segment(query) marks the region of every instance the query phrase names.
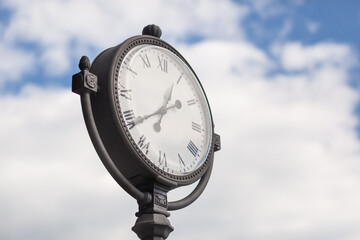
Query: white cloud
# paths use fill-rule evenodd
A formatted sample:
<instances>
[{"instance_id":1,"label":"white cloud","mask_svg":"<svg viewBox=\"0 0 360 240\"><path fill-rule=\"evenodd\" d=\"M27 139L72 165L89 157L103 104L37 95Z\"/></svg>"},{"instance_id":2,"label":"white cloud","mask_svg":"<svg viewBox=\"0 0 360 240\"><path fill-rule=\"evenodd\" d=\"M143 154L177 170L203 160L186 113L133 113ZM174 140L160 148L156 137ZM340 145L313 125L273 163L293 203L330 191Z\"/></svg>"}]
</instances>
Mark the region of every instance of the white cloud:
<instances>
[{"instance_id":1,"label":"white cloud","mask_svg":"<svg viewBox=\"0 0 360 240\"><path fill-rule=\"evenodd\" d=\"M40 63L45 65L45 69L51 69L48 73L59 75L69 70L69 62L77 53L76 48L95 48L101 50L118 44L131 35L141 34L142 28L148 24L160 24L166 39L174 41L184 39L191 34L197 37L204 37L227 38L231 37L242 38L243 34L237 25L247 15L248 9L231 1L208 1L200 0L188 2L180 1L166 1L162 0L150 1L114 1L110 0L102 1L95 0L89 1L82 0L66 1L57 0L41 1L34 1L11 0L3 3L12 10L10 25L4 29L4 39L8 42L19 42L35 44L40 48Z\"/></svg>"},{"instance_id":2,"label":"white cloud","mask_svg":"<svg viewBox=\"0 0 360 240\"><path fill-rule=\"evenodd\" d=\"M280 15L285 13L287 10L283 3L276 0L259 0L255 1L248 1L251 6L252 6L253 10L263 18L267 18ZM297 5L299 4L296 2L290 2Z\"/></svg>"},{"instance_id":3,"label":"white cloud","mask_svg":"<svg viewBox=\"0 0 360 240\"><path fill-rule=\"evenodd\" d=\"M7 95L0 98L0 108L2 113L0 117L1 128L0 146L1 150L0 173L0 213L2 217L0 221L0 236L4 239L95 239L103 238L109 239L117 235L131 238L132 234L127 230L136 219L133 215L137 208L135 203L113 181L97 158L86 132L82 118L79 97L71 93L69 89L44 89L28 86L17 96ZM118 215L127 214L127 218L115 217L111 222L107 222L107 216L113 214Z\"/></svg>"},{"instance_id":4,"label":"white cloud","mask_svg":"<svg viewBox=\"0 0 360 240\"><path fill-rule=\"evenodd\" d=\"M206 201L214 208L203 217L207 224L207 229L216 228L216 233L206 231L205 227L197 232L197 238L218 239L332 239L332 236L342 236L346 239L357 239L360 233L355 226L360 219L359 215L354 213L354 209L360 209L359 201L360 197L356 190L360 183L359 171L360 143L355 132L357 120L353 113L356 104L359 100L359 93L347 85L349 68L354 63L345 59L353 59L352 51L344 45L324 43L312 46L302 46L295 56L299 59L308 59L301 65L285 65L285 70L302 69L301 74L286 73L268 77L266 72L271 69L270 59L257 48L241 43L218 43L223 47L215 48L216 44L203 43L188 50L190 61L195 67L207 90L215 119L216 131L222 135L223 150L216 155L213 177ZM258 66L263 66L262 70L247 67L246 61L235 59L240 56ZM199 215L204 214L199 204L191 209ZM237 63L242 73L230 70ZM213 53L212 57L202 58L207 52ZM347 236L342 232L351 232L353 238ZM282 52L288 51L288 45L284 45ZM261 57L254 57L258 51ZM184 223L187 213L183 213ZM282 54L278 60L283 61ZM291 62L297 59L287 59Z\"/></svg>"},{"instance_id":5,"label":"white cloud","mask_svg":"<svg viewBox=\"0 0 360 240\"><path fill-rule=\"evenodd\" d=\"M200 76L200 78L205 77L206 79L205 84L214 84L214 86L221 84L227 80L233 82L238 82L239 75L244 77L252 73L252 77L257 76L261 76L271 69L273 64L268 58L265 53L250 43L245 41L221 41L215 40L213 41L209 40L201 43L194 48L193 46L179 45L179 49L184 56L191 64L195 64L196 68L200 74L211 73L211 76ZM224 76L224 72L235 74L230 76ZM203 56L209 56L205 60Z\"/></svg>"},{"instance_id":6,"label":"white cloud","mask_svg":"<svg viewBox=\"0 0 360 240\"><path fill-rule=\"evenodd\" d=\"M35 59L34 54L16 48L12 45L0 41L0 88L7 82L14 81L18 81L23 74L31 72L33 70Z\"/></svg>"},{"instance_id":7,"label":"white cloud","mask_svg":"<svg viewBox=\"0 0 360 240\"><path fill-rule=\"evenodd\" d=\"M309 46L304 46L299 42L291 42L285 44L280 53L281 61L283 67L287 70L301 70L321 67L325 66L345 68L348 69L354 66L357 62L357 57L355 52L349 46L345 44L330 43L321 43Z\"/></svg>"},{"instance_id":8,"label":"white cloud","mask_svg":"<svg viewBox=\"0 0 360 240\"><path fill-rule=\"evenodd\" d=\"M65 46L57 45L59 46L54 47L50 47L44 52L39 60L39 64L40 64L44 67L42 67L48 75L58 75L62 74L70 69L71 57L70 50Z\"/></svg>"}]
</instances>

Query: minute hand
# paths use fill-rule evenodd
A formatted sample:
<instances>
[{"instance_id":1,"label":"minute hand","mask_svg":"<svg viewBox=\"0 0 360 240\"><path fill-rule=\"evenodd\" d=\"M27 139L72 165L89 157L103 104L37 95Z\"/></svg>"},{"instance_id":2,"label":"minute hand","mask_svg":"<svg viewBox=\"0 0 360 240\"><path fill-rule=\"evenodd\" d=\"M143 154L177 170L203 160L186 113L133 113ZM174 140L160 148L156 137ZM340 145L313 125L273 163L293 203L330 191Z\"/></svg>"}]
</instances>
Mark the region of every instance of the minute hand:
<instances>
[{"instance_id":1,"label":"minute hand","mask_svg":"<svg viewBox=\"0 0 360 240\"><path fill-rule=\"evenodd\" d=\"M141 123L145 120L153 116L158 114L164 116L162 115L166 114L167 110L174 108L180 109L182 105L180 101L176 99L175 104L174 104L165 108L166 107L161 107L156 111L153 113L146 115L142 116L138 116L133 122L135 124Z\"/></svg>"},{"instance_id":2,"label":"minute hand","mask_svg":"<svg viewBox=\"0 0 360 240\"><path fill-rule=\"evenodd\" d=\"M151 117L152 116L159 114L163 115L164 114L166 113L167 109L162 106L162 107L159 108L159 109L152 113L147 115L142 116L138 116L134 121L134 124L142 123L145 120Z\"/></svg>"}]
</instances>

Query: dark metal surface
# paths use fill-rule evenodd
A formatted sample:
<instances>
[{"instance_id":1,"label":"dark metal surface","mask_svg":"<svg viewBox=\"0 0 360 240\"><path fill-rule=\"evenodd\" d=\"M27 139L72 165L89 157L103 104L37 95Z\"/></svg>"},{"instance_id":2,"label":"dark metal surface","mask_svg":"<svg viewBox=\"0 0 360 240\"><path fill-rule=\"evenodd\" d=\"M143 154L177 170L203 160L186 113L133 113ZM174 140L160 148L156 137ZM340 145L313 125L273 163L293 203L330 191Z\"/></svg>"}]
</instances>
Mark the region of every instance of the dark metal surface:
<instances>
[{"instance_id":1,"label":"dark metal surface","mask_svg":"<svg viewBox=\"0 0 360 240\"><path fill-rule=\"evenodd\" d=\"M97 76L89 72L90 71L86 69L72 76L72 91L80 95L86 92L89 92L96 93L98 89L97 80Z\"/></svg>"},{"instance_id":2,"label":"dark metal surface","mask_svg":"<svg viewBox=\"0 0 360 240\"><path fill-rule=\"evenodd\" d=\"M148 25L145 27L144 28L142 32L143 35L148 35L153 36L159 38L160 38L162 34L162 30L157 25L151 24L152 25Z\"/></svg>"},{"instance_id":3,"label":"dark metal surface","mask_svg":"<svg viewBox=\"0 0 360 240\"><path fill-rule=\"evenodd\" d=\"M131 183L118 169L114 164L112 160L108 154L104 145L99 135L93 116L90 100L90 94L86 92L81 95L81 102L84 118L90 137L97 152L104 164L106 168L119 185L130 195L140 202L147 202L151 201L151 195L147 192L142 192Z\"/></svg>"},{"instance_id":4,"label":"dark metal surface","mask_svg":"<svg viewBox=\"0 0 360 240\"><path fill-rule=\"evenodd\" d=\"M169 188L163 185L156 182L150 182L140 187L143 191L150 192L152 196L152 202L143 203L145 202L139 203L139 211L135 214L138 218L135 224L132 229L136 233L140 239L145 240L165 240L174 229L171 225L167 218L171 215L167 211L167 193L169 190Z\"/></svg>"},{"instance_id":5,"label":"dark metal surface","mask_svg":"<svg viewBox=\"0 0 360 240\"><path fill-rule=\"evenodd\" d=\"M219 135L215 133L214 139L215 137L214 144L214 152L221 150L221 140L220 135Z\"/></svg>"}]
</instances>

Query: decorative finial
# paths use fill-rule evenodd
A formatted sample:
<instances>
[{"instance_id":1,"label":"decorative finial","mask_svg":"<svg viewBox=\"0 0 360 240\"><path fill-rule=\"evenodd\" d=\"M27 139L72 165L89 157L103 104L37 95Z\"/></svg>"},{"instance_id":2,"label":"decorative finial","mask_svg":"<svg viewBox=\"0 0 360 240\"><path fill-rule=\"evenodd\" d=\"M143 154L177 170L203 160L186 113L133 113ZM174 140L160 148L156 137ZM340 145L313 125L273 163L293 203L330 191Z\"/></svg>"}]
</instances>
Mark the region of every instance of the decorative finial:
<instances>
[{"instance_id":1,"label":"decorative finial","mask_svg":"<svg viewBox=\"0 0 360 240\"><path fill-rule=\"evenodd\" d=\"M142 32L143 35L150 35L155 37L160 38L162 34L162 32L159 26L158 26L154 24L150 24L145 27L144 28Z\"/></svg>"},{"instance_id":2,"label":"decorative finial","mask_svg":"<svg viewBox=\"0 0 360 240\"><path fill-rule=\"evenodd\" d=\"M79 67L81 71L78 73L73 75L72 78L72 90L73 92L81 95L86 92L95 93L98 91L98 80L97 76L89 71L91 66L89 58L86 56L82 56L79 62Z\"/></svg>"},{"instance_id":3,"label":"decorative finial","mask_svg":"<svg viewBox=\"0 0 360 240\"><path fill-rule=\"evenodd\" d=\"M90 69L90 61L88 57L86 56L82 56L79 62L79 65L78 65L81 71L88 70Z\"/></svg>"}]
</instances>

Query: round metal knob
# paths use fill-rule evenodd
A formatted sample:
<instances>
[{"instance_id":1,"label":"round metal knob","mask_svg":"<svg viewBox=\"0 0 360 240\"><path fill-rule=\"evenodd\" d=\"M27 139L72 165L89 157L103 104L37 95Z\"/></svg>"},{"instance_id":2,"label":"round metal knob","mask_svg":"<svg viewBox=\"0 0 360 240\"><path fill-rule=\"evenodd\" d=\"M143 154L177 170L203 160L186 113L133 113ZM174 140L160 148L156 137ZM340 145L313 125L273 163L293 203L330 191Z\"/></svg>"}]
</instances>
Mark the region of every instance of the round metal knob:
<instances>
[{"instance_id":1,"label":"round metal knob","mask_svg":"<svg viewBox=\"0 0 360 240\"><path fill-rule=\"evenodd\" d=\"M162 31L159 26L152 24L151 25L147 25L147 26L143 28L142 34L145 35L150 35L155 37L160 38L162 34Z\"/></svg>"},{"instance_id":2,"label":"round metal knob","mask_svg":"<svg viewBox=\"0 0 360 240\"><path fill-rule=\"evenodd\" d=\"M79 66L78 64L80 70L82 71L85 70L89 70L90 68L90 64L91 66L89 58L86 56L82 56L79 62Z\"/></svg>"}]
</instances>

